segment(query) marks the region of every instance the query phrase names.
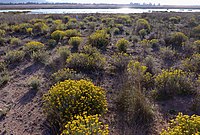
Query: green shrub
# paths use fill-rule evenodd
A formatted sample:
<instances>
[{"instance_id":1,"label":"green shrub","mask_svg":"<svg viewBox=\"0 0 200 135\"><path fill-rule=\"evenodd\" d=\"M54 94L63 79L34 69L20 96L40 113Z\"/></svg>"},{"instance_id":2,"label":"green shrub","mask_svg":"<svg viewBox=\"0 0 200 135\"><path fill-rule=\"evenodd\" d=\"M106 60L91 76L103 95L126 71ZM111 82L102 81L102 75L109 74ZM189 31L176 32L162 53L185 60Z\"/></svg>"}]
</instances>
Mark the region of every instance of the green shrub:
<instances>
[{"instance_id":1,"label":"green shrub","mask_svg":"<svg viewBox=\"0 0 200 135\"><path fill-rule=\"evenodd\" d=\"M120 33L120 32L119 28L114 28L113 31L114 35L119 35Z\"/></svg>"},{"instance_id":2,"label":"green shrub","mask_svg":"<svg viewBox=\"0 0 200 135\"><path fill-rule=\"evenodd\" d=\"M56 53L58 54L61 59L65 61L66 60L69 55L70 57L70 53L71 54L69 50L66 46L62 46L58 48Z\"/></svg>"},{"instance_id":3,"label":"green shrub","mask_svg":"<svg viewBox=\"0 0 200 135\"><path fill-rule=\"evenodd\" d=\"M189 115L184 115L181 113L179 113L176 118L171 120L169 124L169 126L167 130L163 130L161 133L161 135L196 135L200 134L200 116L196 115L188 116Z\"/></svg>"},{"instance_id":4,"label":"green shrub","mask_svg":"<svg viewBox=\"0 0 200 135\"><path fill-rule=\"evenodd\" d=\"M115 21L115 22L120 24L129 25L131 23L131 19L129 15L118 15L116 20Z\"/></svg>"},{"instance_id":5,"label":"green shrub","mask_svg":"<svg viewBox=\"0 0 200 135\"><path fill-rule=\"evenodd\" d=\"M172 48L177 49L183 46L181 45L188 40L188 38L184 33L180 32L174 32L176 33L172 33L170 36L170 43L172 44Z\"/></svg>"},{"instance_id":6,"label":"green shrub","mask_svg":"<svg viewBox=\"0 0 200 135\"><path fill-rule=\"evenodd\" d=\"M47 44L50 48L54 48L57 44L57 41L53 39L49 39Z\"/></svg>"},{"instance_id":7,"label":"green shrub","mask_svg":"<svg viewBox=\"0 0 200 135\"><path fill-rule=\"evenodd\" d=\"M5 62L0 62L0 72L1 72L5 71L6 67L6 66Z\"/></svg>"},{"instance_id":8,"label":"green shrub","mask_svg":"<svg viewBox=\"0 0 200 135\"><path fill-rule=\"evenodd\" d=\"M106 47L109 43L109 38L108 40L109 36L106 32L105 30L99 30L97 31L91 35L90 34L88 41L89 39L89 43L93 46L98 48L100 49L104 48L102 49L106 48Z\"/></svg>"},{"instance_id":9,"label":"green shrub","mask_svg":"<svg viewBox=\"0 0 200 135\"><path fill-rule=\"evenodd\" d=\"M66 30L65 32L67 37L69 38L72 37L79 36L81 34L75 29L69 29L71 30Z\"/></svg>"},{"instance_id":10,"label":"green shrub","mask_svg":"<svg viewBox=\"0 0 200 135\"><path fill-rule=\"evenodd\" d=\"M72 68L76 70L83 71L96 71L103 70L105 65L106 61L103 55L99 54L101 53L97 51L95 51L95 48L94 51L90 53L85 53L88 51L92 51L90 50L86 50L86 52L78 53L74 53L68 57L70 58L67 59L67 63L68 67Z\"/></svg>"},{"instance_id":11,"label":"green shrub","mask_svg":"<svg viewBox=\"0 0 200 135\"><path fill-rule=\"evenodd\" d=\"M163 60L166 61L171 60L169 61L174 61L175 55L176 54L175 50L173 50L169 47L164 47L160 48L160 50L161 54L160 55Z\"/></svg>"},{"instance_id":12,"label":"green shrub","mask_svg":"<svg viewBox=\"0 0 200 135\"><path fill-rule=\"evenodd\" d=\"M190 78L189 79L189 74L179 69L171 69L169 70L162 70L162 73L159 74L155 76L155 82L156 92L156 96L155 98L162 100L168 99L177 95L188 95L194 92L193 89L192 84L193 84Z\"/></svg>"},{"instance_id":13,"label":"green shrub","mask_svg":"<svg viewBox=\"0 0 200 135\"><path fill-rule=\"evenodd\" d=\"M200 37L200 25L197 26L193 28L193 33L195 37Z\"/></svg>"},{"instance_id":14,"label":"green shrub","mask_svg":"<svg viewBox=\"0 0 200 135\"><path fill-rule=\"evenodd\" d=\"M176 24L180 22L181 17L180 16L176 16L174 17L170 17L169 19L172 23Z\"/></svg>"},{"instance_id":15,"label":"green shrub","mask_svg":"<svg viewBox=\"0 0 200 135\"><path fill-rule=\"evenodd\" d=\"M60 82L66 80L70 80L68 79L73 80L78 80L86 78L85 77L85 76L79 73L78 73L72 69L67 68L63 68L65 69L62 69L52 74L52 81L55 83Z\"/></svg>"},{"instance_id":16,"label":"green shrub","mask_svg":"<svg viewBox=\"0 0 200 135\"><path fill-rule=\"evenodd\" d=\"M131 60L128 64L127 69L128 72L130 77L129 80L131 80L134 85L136 88L137 89L141 90L142 88L142 81L144 80L147 69L147 67L142 65L140 62Z\"/></svg>"},{"instance_id":17,"label":"green shrub","mask_svg":"<svg viewBox=\"0 0 200 135\"><path fill-rule=\"evenodd\" d=\"M49 27L43 22L37 22L39 23L35 23L33 27L33 32L36 34L44 34L48 32L49 31Z\"/></svg>"},{"instance_id":18,"label":"green shrub","mask_svg":"<svg viewBox=\"0 0 200 135\"><path fill-rule=\"evenodd\" d=\"M14 63L22 61L25 55L24 51L20 51L14 50L16 51L10 51L6 53L5 61L7 61L9 63Z\"/></svg>"},{"instance_id":19,"label":"green shrub","mask_svg":"<svg viewBox=\"0 0 200 135\"><path fill-rule=\"evenodd\" d=\"M78 50L78 48L82 41L82 38L78 37L71 37L68 43L73 46L74 49L77 50Z\"/></svg>"},{"instance_id":20,"label":"green shrub","mask_svg":"<svg viewBox=\"0 0 200 135\"><path fill-rule=\"evenodd\" d=\"M142 90L136 89L131 83L126 82L121 88L117 98L117 111L119 111L120 116L122 120L120 122L122 126L122 128L129 129L130 132L129 132L126 134L133 133L144 135L147 134L152 131L154 118L155 117L153 105L149 101L145 95L145 94L140 91ZM124 131L125 135L126 133L126 131Z\"/></svg>"},{"instance_id":21,"label":"green shrub","mask_svg":"<svg viewBox=\"0 0 200 135\"><path fill-rule=\"evenodd\" d=\"M199 54L200 52L200 40L198 40L193 43L195 48Z\"/></svg>"},{"instance_id":22,"label":"green shrub","mask_svg":"<svg viewBox=\"0 0 200 135\"><path fill-rule=\"evenodd\" d=\"M107 135L109 134L108 125L103 125L101 121L100 123L99 116L100 115L92 115L88 116L84 114L82 115L84 116L75 116L74 120L73 120L69 122L65 125L65 128L61 135L76 135L74 134L81 135L86 135L84 134L91 135Z\"/></svg>"},{"instance_id":23,"label":"green shrub","mask_svg":"<svg viewBox=\"0 0 200 135\"><path fill-rule=\"evenodd\" d=\"M37 76L32 76L34 77L30 77L28 81L28 86L32 88L30 89L38 90L41 84L41 79Z\"/></svg>"},{"instance_id":24,"label":"green shrub","mask_svg":"<svg viewBox=\"0 0 200 135\"><path fill-rule=\"evenodd\" d=\"M31 60L32 59L36 62L40 62L46 64L48 60L49 56L48 52L47 52L43 50L38 50L40 51L33 51L30 56L31 56Z\"/></svg>"},{"instance_id":25,"label":"green shrub","mask_svg":"<svg viewBox=\"0 0 200 135\"><path fill-rule=\"evenodd\" d=\"M128 42L127 40L123 38L119 40L118 40L116 44L116 45L118 48L119 52L126 52L129 44L129 40Z\"/></svg>"},{"instance_id":26,"label":"green shrub","mask_svg":"<svg viewBox=\"0 0 200 135\"><path fill-rule=\"evenodd\" d=\"M151 32L150 31L150 26L148 21L144 19L138 19L136 22L136 32L138 32L143 29L146 30L147 33Z\"/></svg>"},{"instance_id":27,"label":"green shrub","mask_svg":"<svg viewBox=\"0 0 200 135\"><path fill-rule=\"evenodd\" d=\"M44 44L40 42L35 41L31 41L27 43L24 45L24 46L23 50L28 53L30 52L31 53L34 51L38 51L44 49Z\"/></svg>"},{"instance_id":28,"label":"green shrub","mask_svg":"<svg viewBox=\"0 0 200 135\"><path fill-rule=\"evenodd\" d=\"M5 30L1 30L0 28L0 37L4 37L6 33L6 31Z\"/></svg>"},{"instance_id":29,"label":"green shrub","mask_svg":"<svg viewBox=\"0 0 200 135\"><path fill-rule=\"evenodd\" d=\"M3 71L5 72L0 73L0 87L4 86L7 82L8 84L9 79L10 81L10 77L8 73L9 72Z\"/></svg>"},{"instance_id":30,"label":"green shrub","mask_svg":"<svg viewBox=\"0 0 200 135\"><path fill-rule=\"evenodd\" d=\"M56 40L58 43L61 39L62 41L65 36L66 36L66 32L59 30L54 31L51 35L52 39Z\"/></svg>"},{"instance_id":31,"label":"green shrub","mask_svg":"<svg viewBox=\"0 0 200 135\"><path fill-rule=\"evenodd\" d=\"M75 18L71 18L67 23L68 24L66 24L68 29L74 29L78 28L78 24L76 19Z\"/></svg>"},{"instance_id":32,"label":"green shrub","mask_svg":"<svg viewBox=\"0 0 200 135\"><path fill-rule=\"evenodd\" d=\"M20 45L22 41L18 38L11 38L10 40L10 44L13 45Z\"/></svg>"},{"instance_id":33,"label":"green shrub","mask_svg":"<svg viewBox=\"0 0 200 135\"><path fill-rule=\"evenodd\" d=\"M33 28L27 28L26 31L26 33L30 34L28 35L33 35Z\"/></svg>"},{"instance_id":34,"label":"green shrub","mask_svg":"<svg viewBox=\"0 0 200 135\"><path fill-rule=\"evenodd\" d=\"M109 62L111 63L109 63L111 70L111 72L116 73L123 73L127 67L128 64L131 58L128 54L124 53L117 53L113 55L112 55L110 60Z\"/></svg>"},{"instance_id":35,"label":"green shrub","mask_svg":"<svg viewBox=\"0 0 200 135\"><path fill-rule=\"evenodd\" d=\"M138 33L139 33L141 39L144 39L147 34L147 31L145 29L141 29Z\"/></svg>"},{"instance_id":36,"label":"green shrub","mask_svg":"<svg viewBox=\"0 0 200 135\"><path fill-rule=\"evenodd\" d=\"M186 59L182 61L182 65L184 69L185 70L191 72L193 72L200 73L200 54L199 53L197 54L193 54L190 58L186 58Z\"/></svg>"},{"instance_id":37,"label":"green shrub","mask_svg":"<svg viewBox=\"0 0 200 135\"><path fill-rule=\"evenodd\" d=\"M51 87L51 88L48 93L44 96L44 107L45 111L48 115L51 121L55 123L59 122L60 127L63 128L64 124L73 119L73 117L77 115L82 115L85 111L89 115L104 114L107 110L107 104L105 92L102 88L95 86L92 82L84 80L74 81L76 80L66 80L63 82L61 82Z\"/></svg>"}]
</instances>

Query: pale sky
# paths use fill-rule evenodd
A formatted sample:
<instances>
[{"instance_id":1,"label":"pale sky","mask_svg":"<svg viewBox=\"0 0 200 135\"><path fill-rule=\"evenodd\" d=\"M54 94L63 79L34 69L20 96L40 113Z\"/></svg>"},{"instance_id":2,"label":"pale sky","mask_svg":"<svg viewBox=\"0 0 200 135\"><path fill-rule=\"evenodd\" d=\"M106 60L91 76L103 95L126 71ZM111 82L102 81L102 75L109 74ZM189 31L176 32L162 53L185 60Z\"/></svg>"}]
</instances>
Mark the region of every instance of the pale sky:
<instances>
[{"instance_id":1,"label":"pale sky","mask_svg":"<svg viewBox=\"0 0 200 135\"><path fill-rule=\"evenodd\" d=\"M110 3L125 4L129 4L130 2L137 3L149 3L149 2L158 4L159 2L162 5L200 5L200 0L48 0L46 1L53 2L59 2L74 3Z\"/></svg>"}]
</instances>

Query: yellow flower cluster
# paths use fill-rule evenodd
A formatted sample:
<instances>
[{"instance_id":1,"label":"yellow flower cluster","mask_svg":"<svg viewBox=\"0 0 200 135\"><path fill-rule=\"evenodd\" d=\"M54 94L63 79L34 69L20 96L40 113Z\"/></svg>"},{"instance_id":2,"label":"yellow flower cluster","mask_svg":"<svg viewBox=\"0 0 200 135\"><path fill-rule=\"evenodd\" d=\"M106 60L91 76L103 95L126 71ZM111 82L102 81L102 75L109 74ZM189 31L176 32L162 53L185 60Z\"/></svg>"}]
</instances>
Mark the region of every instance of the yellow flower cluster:
<instances>
[{"instance_id":1,"label":"yellow flower cluster","mask_svg":"<svg viewBox=\"0 0 200 135\"><path fill-rule=\"evenodd\" d=\"M24 45L24 51L26 52L30 52L37 51L44 48L44 44L40 42L35 41L31 41L27 43Z\"/></svg>"},{"instance_id":2,"label":"yellow flower cluster","mask_svg":"<svg viewBox=\"0 0 200 135\"><path fill-rule=\"evenodd\" d=\"M182 95L189 94L191 93L193 89L192 88L192 83L189 77L189 75L188 73L183 71L179 69L172 69L168 70L162 70L162 71L159 75L155 76L155 81L156 89L159 97L160 95L162 98L166 98L171 97L175 95Z\"/></svg>"},{"instance_id":3,"label":"yellow flower cluster","mask_svg":"<svg viewBox=\"0 0 200 135\"><path fill-rule=\"evenodd\" d=\"M73 120L69 122L65 125L65 129L63 131L61 135L107 135L109 134L108 125L103 125L103 123L99 121L99 119L100 115L91 115L87 116L85 112L82 116L78 115L79 116L75 116L74 120Z\"/></svg>"},{"instance_id":4,"label":"yellow flower cluster","mask_svg":"<svg viewBox=\"0 0 200 135\"><path fill-rule=\"evenodd\" d=\"M79 115L83 113L83 112L87 112L88 114L89 115L102 114L106 112L107 110L107 104L105 91L101 88L94 85L92 82L84 80L77 81L75 80L66 80L63 82L61 82L52 87L46 95L44 96L45 104L44 103L45 110L51 117L52 119L57 121L58 120L62 125L66 123L66 121L68 121L72 119L75 115Z\"/></svg>"},{"instance_id":5,"label":"yellow flower cluster","mask_svg":"<svg viewBox=\"0 0 200 135\"><path fill-rule=\"evenodd\" d=\"M171 120L170 125L167 130L163 130L161 134L162 135L199 135L200 133L200 116L194 115L190 116L186 115L184 115L181 113L179 113L177 117L175 119Z\"/></svg>"}]
</instances>

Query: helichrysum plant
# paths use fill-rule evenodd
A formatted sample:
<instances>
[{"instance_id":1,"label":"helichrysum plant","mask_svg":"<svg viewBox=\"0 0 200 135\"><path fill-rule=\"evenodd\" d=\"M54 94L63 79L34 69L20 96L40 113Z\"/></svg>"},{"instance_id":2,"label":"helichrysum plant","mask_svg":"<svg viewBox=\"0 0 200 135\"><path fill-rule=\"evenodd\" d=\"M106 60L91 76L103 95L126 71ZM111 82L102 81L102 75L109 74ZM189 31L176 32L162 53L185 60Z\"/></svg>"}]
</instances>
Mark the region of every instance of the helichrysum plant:
<instances>
[{"instance_id":1,"label":"helichrysum plant","mask_svg":"<svg viewBox=\"0 0 200 135\"><path fill-rule=\"evenodd\" d=\"M79 116L75 116L74 120L71 121L66 124L64 130L61 135L107 135L109 134L108 125L103 125L103 124L99 119L99 115L91 115L87 116L84 112L83 116L77 115Z\"/></svg>"},{"instance_id":2,"label":"helichrysum plant","mask_svg":"<svg viewBox=\"0 0 200 135\"><path fill-rule=\"evenodd\" d=\"M62 125L67 123L66 122L72 119L75 115L79 115L83 113L83 112L87 112L89 116L90 115L102 114L106 112L107 110L107 106L106 95L104 89L101 88L94 85L92 82L84 80L77 81L75 80L66 80L63 82L61 82L51 87L51 88L48 93L44 96L44 102L45 100L44 106L45 112L49 115L51 120L54 122L58 121L60 126L64 126Z\"/></svg>"},{"instance_id":3,"label":"helichrysum plant","mask_svg":"<svg viewBox=\"0 0 200 135\"><path fill-rule=\"evenodd\" d=\"M199 135L200 133L200 116L196 115L188 116L189 115L184 115L181 113L179 113L177 117L174 119L170 121L169 125L170 125L167 130L163 130L161 133L161 135Z\"/></svg>"}]
</instances>

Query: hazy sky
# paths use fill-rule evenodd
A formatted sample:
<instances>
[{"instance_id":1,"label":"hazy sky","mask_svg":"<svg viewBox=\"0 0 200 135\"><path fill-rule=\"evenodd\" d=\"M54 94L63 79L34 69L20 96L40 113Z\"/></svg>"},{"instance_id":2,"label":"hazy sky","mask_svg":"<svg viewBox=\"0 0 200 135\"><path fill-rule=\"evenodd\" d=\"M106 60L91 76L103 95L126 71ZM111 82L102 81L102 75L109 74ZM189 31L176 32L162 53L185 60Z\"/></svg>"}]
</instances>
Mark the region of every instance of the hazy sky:
<instances>
[{"instance_id":1,"label":"hazy sky","mask_svg":"<svg viewBox=\"0 0 200 135\"><path fill-rule=\"evenodd\" d=\"M131 3L129 2L138 3L143 3L143 2L147 3L151 2L152 3L161 3L163 5L200 5L200 0L48 0L46 1L53 2L61 2L72 3L70 2L75 3Z\"/></svg>"}]
</instances>

